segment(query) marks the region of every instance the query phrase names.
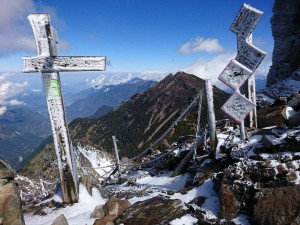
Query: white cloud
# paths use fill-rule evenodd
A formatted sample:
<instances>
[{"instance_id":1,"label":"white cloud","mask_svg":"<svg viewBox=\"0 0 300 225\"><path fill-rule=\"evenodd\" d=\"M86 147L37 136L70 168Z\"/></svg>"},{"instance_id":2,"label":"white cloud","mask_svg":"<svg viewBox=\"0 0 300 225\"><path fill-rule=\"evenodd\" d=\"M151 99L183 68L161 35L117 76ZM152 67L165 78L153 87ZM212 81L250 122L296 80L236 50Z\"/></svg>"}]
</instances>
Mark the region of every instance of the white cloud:
<instances>
[{"instance_id":1,"label":"white cloud","mask_svg":"<svg viewBox=\"0 0 300 225\"><path fill-rule=\"evenodd\" d=\"M30 91L35 92L41 92L43 90L39 89L33 89Z\"/></svg>"},{"instance_id":2,"label":"white cloud","mask_svg":"<svg viewBox=\"0 0 300 225\"><path fill-rule=\"evenodd\" d=\"M0 115L4 114L6 112L7 108L6 106L0 106Z\"/></svg>"},{"instance_id":3,"label":"white cloud","mask_svg":"<svg viewBox=\"0 0 300 225\"><path fill-rule=\"evenodd\" d=\"M29 85L27 81L23 82L24 83L16 82L12 82L8 80L13 74L11 73L5 73L1 75L0 74L0 79L1 83L0 84L0 105L1 109L0 110L2 114L7 110L7 106L13 106L26 104L24 102L20 101L18 101L15 97L24 91L28 86Z\"/></svg>"},{"instance_id":4,"label":"white cloud","mask_svg":"<svg viewBox=\"0 0 300 225\"><path fill-rule=\"evenodd\" d=\"M162 80L165 76L169 74L171 72L157 71L145 71L140 74L137 74L137 78L138 77L145 80L151 80L158 81Z\"/></svg>"},{"instance_id":5,"label":"white cloud","mask_svg":"<svg viewBox=\"0 0 300 225\"><path fill-rule=\"evenodd\" d=\"M21 105L25 105L26 103L22 101L18 101L17 99L11 99L13 100L9 100L8 103L9 105L14 106Z\"/></svg>"},{"instance_id":6,"label":"white cloud","mask_svg":"<svg viewBox=\"0 0 300 225\"><path fill-rule=\"evenodd\" d=\"M54 9L51 7L43 6L40 1L36 6L32 0L1 0L0 15L0 56L6 56L15 53L24 51L27 52L36 52L36 48L33 33L28 20L27 17L29 14L38 12L40 11L50 13L51 19L53 18L55 22L60 21L57 16ZM68 49L68 43L64 41L60 41L60 49L64 50Z\"/></svg>"},{"instance_id":7,"label":"white cloud","mask_svg":"<svg viewBox=\"0 0 300 225\"><path fill-rule=\"evenodd\" d=\"M219 40L215 38L208 38L206 39L202 37L197 36L197 37L190 41L182 45L179 50L179 53L186 54L188 54L198 52L216 53L220 52L225 51L224 47L223 47L219 44Z\"/></svg>"},{"instance_id":8,"label":"white cloud","mask_svg":"<svg viewBox=\"0 0 300 225\"><path fill-rule=\"evenodd\" d=\"M227 85L226 87L222 82L218 80L218 77L230 61L236 57L236 52L228 51L225 52L216 56L210 60L204 59L206 58L200 58L195 62L181 69L183 71L187 73L193 74L203 79L211 79L213 84L218 86L218 87L223 89L227 89Z\"/></svg>"}]
</instances>

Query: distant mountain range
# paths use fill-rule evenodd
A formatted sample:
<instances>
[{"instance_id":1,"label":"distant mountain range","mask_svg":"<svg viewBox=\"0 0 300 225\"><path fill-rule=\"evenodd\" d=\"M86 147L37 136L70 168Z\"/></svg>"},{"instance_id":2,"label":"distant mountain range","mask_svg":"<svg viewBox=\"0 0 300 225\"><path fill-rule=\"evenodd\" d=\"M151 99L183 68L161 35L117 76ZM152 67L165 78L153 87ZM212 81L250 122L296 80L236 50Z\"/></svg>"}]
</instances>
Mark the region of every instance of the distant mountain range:
<instances>
[{"instance_id":1,"label":"distant mountain range","mask_svg":"<svg viewBox=\"0 0 300 225\"><path fill-rule=\"evenodd\" d=\"M73 143L79 142L94 146L99 149L102 149L108 152L113 153L112 135L117 136L119 153L120 157L133 157L147 147L165 132L168 128L193 100L204 86L204 80L193 75L179 72L174 75L170 74L158 83L153 85L145 91L133 96L127 101L122 103L102 117L94 118L77 118L69 124L70 132ZM175 127L165 139L160 142L156 148L162 150L169 148L172 143L176 141L179 136L184 136L195 133L197 120L198 104L196 103L189 111L183 119ZM228 99L229 94L214 86L213 90L216 118L221 119L225 116L220 110L221 105ZM46 150L39 147L23 167L25 171L30 171L37 154L42 154ZM203 103L201 117L201 126L205 125L207 121L205 94L203 96ZM110 108L102 106L102 109L106 108L108 110ZM48 144L52 141L48 139Z\"/></svg>"},{"instance_id":2,"label":"distant mountain range","mask_svg":"<svg viewBox=\"0 0 300 225\"><path fill-rule=\"evenodd\" d=\"M164 79L143 92L135 95L125 102L104 116L97 119L79 118L73 121L69 126L73 140L83 140L93 144L109 152L113 152L113 147L111 137L113 135L117 136L120 156L132 157L140 152L156 140L173 122L177 118L204 87L204 81L196 76L182 72L179 72L174 75L170 74ZM191 134L195 134L198 108L196 103L185 117L170 133L159 145L158 148L163 149L168 148L179 136ZM214 100L216 115L216 119L222 119L224 114L219 110L223 103L228 99L229 95L216 87L214 87ZM203 104L201 120L202 127L206 123L207 119L205 102L203 99Z\"/></svg>"},{"instance_id":3,"label":"distant mountain range","mask_svg":"<svg viewBox=\"0 0 300 225\"><path fill-rule=\"evenodd\" d=\"M77 100L68 106L66 108L66 112L68 121L72 121L74 119L79 117L82 118L92 116L100 107L104 105L109 106L113 108L117 106L122 102L127 100L133 95L141 92L147 89L156 82L154 81L149 81L143 80L139 78L133 78L133 79L125 83L117 85L112 85L104 86L99 89L88 89L78 94L85 97Z\"/></svg>"},{"instance_id":4,"label":"distant mountain range","mask_svg":"<svg viewBox=\"0 0 300 225\"><path fill-rule=\"evenodd\" d=\"M19 108L6 111L3 115L0 116L0 158L6 160L12 167L17 167L23 159L27 155L43 140L50 135L51 129L50 131L49 119L48 117L35 111L29 110L23 108Z\"/></svg>"},{"instance_id":5,"label":"distant mountain range","mask_svg":"<svg viewBox=\"0 0 300 225\"><path fill-rule=\"evenodd\" d=\"M4 159L11 165L16 168L24 158L30 157L35 148L47 137L51 135L50 121L49 120L44 93L42 91L38 92L32 92L20 95L17 100L24 101L26 105L18 108L10 109L4 114L0 116L0 159ZM78 93L74 93L72 97L66 93L67 102L74 102L66 107L66 114L70 121L78 117L82 117L97 118L103 116L124 101L128 100L131 96L146 89L156 82L152 81L146 81L138 78L134 78L126 83L115 85L104 86L100 89L88 89Z\"/></svg>"}]
</instances>

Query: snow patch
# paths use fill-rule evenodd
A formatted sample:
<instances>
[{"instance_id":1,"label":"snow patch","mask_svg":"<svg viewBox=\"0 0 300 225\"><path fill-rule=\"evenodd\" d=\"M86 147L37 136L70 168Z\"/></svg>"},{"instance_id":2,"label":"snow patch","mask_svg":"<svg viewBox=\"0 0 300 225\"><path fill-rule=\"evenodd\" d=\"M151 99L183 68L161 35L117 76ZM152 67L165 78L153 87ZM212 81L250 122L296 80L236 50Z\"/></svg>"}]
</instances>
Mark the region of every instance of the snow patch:
<instances>
[{"instance_id":1,"label":"snow patch","mask_svg":"<svg viewBox=\"0 0 300 225\"><path fill-rule=\"evenodd\" d=\"M25 221L27 225L47 225L51 224L56 218L62 214L64 214L69 224L76 225L84 225L82 224L92 225L96 219L90 219L91 214L96 206L101 204L105 204L106 200L101 197L100 191L95 188L92 189L93 196L90 196L83 184L80 184L79 189L79 202L57 210L53 210L50 208L45 208L48 215L42 216L30 214L24 214Z\"/></svg>"}]
</instances>

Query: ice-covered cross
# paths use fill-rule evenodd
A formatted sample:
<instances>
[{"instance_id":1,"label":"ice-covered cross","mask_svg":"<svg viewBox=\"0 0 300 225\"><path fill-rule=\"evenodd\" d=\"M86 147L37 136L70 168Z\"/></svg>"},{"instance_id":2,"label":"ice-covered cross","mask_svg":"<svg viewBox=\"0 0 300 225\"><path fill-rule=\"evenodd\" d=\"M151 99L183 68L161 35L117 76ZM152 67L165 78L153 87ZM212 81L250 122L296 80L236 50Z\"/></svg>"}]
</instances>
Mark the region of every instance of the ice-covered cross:
<instances>
[{"instance_id":1,"label":"ice-covered cross","mask_svg":"<svg viewBox=\"0 0 300 225\"><path fill-rule=\"evenodd\" d=\"M57 47L58 41L56 31L51 24L50 17L48 14L30 14L28 18L31 24L35 38L38 55L34 57L23 57L23 72L39 72L41 76L47 103L48 110L51 124L53 137L58 163L64 202L67 203L73 203L78 201L78 181L76 161L72 147L71 139L69 135L63 100L62 96L59 72L74 71L101 71L105 70L106 62L106 57L61 57L57 56Z\"/></svg>"}]
</instances>

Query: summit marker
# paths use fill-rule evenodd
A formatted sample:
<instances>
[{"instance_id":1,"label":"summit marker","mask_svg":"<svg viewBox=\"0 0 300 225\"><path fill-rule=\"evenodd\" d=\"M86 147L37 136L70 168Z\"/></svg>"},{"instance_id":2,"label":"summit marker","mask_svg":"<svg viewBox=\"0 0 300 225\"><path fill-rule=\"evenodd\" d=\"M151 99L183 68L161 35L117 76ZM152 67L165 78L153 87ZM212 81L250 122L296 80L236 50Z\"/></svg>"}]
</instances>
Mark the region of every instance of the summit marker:
<instances>
[{"instance_id":1,"label":"summit marker","mask_svg":"<svg viewBox=\"0 0 300 225\"><path fill-rule=\"evenodd\" d=\"M50 119L53 137L57 158L63 195L63 199L65 203L73 203L78 201L78 178L76 161L68 129L64 106L61 89L61 85L59 72L76 71L101 71L105 70L106 62L106 57L63 57L57 56L57 46L58 42L57 33L51 23L49 14L30 14L28 18L31 24L35 38L38 56L32 57L23 57L23 72L39 72L41 76L47 103Z\"/></svg>"}]
</instances>

